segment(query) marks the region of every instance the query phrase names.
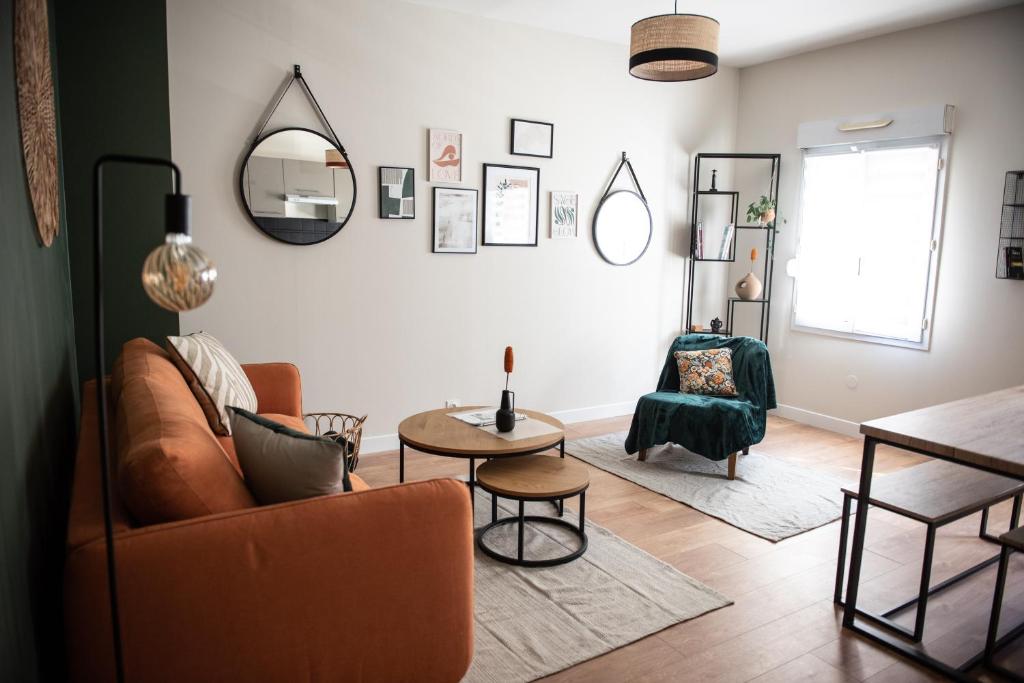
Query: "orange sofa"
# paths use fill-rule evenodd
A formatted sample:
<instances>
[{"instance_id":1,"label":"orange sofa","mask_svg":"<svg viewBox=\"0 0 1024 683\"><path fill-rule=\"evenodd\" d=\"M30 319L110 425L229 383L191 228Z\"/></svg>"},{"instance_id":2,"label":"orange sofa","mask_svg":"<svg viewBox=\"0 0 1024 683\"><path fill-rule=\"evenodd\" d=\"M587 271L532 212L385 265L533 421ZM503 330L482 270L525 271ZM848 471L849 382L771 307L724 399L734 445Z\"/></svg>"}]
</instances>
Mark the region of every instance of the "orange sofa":
<instances>
[{"instance_id":1,"label":"orange sofa","mask_svg":"<svg viewBox=\"0 0 1024 683\"><path fill-rule=\"evenodd\" d=\"M456 681L468 670L473 650L473 558L471 510L464 483L436 480L372 489L353 475L354 492L260 507L247 495L229 437L215 437L186 383L163 349L143 339L127 343L110 380L111 445L118 465L115 489L115 544L125 671L128 681ZM71 679L77 681L113 681L113 653L106 582L95 391L92 381L85 386L69 521L65 575L65 618ZM257 395L261 414L301 427L301 390L298 369L288 364L244 365ZM147 516L171 512L177 520L145 524L127 510ZM210 456L214 447L226 466Z\"/></svg>"}]
</instances>

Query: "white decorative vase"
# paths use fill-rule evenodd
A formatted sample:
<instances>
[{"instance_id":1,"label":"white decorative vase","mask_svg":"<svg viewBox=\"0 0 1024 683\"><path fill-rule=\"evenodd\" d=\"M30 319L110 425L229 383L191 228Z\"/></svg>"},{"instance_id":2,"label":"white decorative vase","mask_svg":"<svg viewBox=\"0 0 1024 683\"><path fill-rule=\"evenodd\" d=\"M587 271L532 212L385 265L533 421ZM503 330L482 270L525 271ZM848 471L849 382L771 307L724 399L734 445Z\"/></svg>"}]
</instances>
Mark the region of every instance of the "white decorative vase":
<instances>
[{"instance_id":1,"label":"white decorative vase","mask_svg":"<svg viewBox=\"0 0 1024 683\"><path fill-rule=\"evenodd\" d=\"M754 300L760 298L763 288L762 283L751 271L735 285L735 290L739 298L745 300Z\"/></svg>"}]
</instances>

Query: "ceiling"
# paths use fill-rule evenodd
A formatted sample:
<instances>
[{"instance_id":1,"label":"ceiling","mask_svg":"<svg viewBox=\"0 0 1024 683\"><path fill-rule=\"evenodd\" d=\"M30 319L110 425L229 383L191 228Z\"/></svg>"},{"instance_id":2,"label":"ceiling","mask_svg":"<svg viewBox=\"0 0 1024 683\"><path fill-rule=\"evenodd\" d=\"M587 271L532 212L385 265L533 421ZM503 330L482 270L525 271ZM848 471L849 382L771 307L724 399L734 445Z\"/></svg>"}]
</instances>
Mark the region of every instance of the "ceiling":
<instances>
[{"instance_id":1,"label":"ceiling","mask_svg":"<svg viewBox=\"0 0 1024 683\"><path fill-rule=\"evenodd\" d=\"M720 21L720 59L724 65L742 67L820 48L1016 4L1019 0L729 0L680 0L679 12L710 15ZM408 0L414 3L621 44L628 44L630 24L649 15L672 13L673 0Z\"/></svg>"}]
</instances>

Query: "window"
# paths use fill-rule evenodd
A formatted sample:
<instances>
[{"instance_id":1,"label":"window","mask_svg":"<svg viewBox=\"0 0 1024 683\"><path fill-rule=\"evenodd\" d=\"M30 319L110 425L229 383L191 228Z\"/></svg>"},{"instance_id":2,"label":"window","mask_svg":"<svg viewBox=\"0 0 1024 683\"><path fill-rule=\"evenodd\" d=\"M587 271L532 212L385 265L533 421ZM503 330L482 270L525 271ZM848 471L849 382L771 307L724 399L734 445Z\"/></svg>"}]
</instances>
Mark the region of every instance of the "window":
<instances>
[{"instance_id":1,"label":"window","mask_svg":"<svg viewBox=\"0 0 1024 683\"><path fill-rule=\"evenodd\" d=\"M804 155L793 323L795 328L883 343L927 349L930 340L929 319L934 288L941 191L943 179L944 137L806 149Z\"/></svg>"}]
</instances>

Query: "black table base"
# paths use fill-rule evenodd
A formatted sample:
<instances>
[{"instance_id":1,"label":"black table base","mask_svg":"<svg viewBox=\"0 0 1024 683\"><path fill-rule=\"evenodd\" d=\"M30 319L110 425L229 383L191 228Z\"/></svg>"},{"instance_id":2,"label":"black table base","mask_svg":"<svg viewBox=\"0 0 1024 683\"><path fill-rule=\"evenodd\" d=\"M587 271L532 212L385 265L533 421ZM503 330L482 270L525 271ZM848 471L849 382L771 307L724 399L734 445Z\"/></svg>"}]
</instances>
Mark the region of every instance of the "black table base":
<instances>
[{"instance_id":1,"label":"black table base","mask_svg":"<svg viewBox=\"0 0 1024 683\"><path fill-rule=\"evenodd\" d=\"M497 518L497 496L492 493L492 521L475 531L476 542L481 551L493 559L513 565L527 567L549 567L571 562L584 554L588 546L588 538L585 532L585 490L578 494L580 499L578 524L575 525L563 519L536 515L525 515L525 500L518 500L518 516ZM569 530L581 543L576 550L564 555L553 558L531 560L524 557L524 535L526 522L556 526ZM510 524L518 524L517 556L513 557L497 551L485 543L485 535L494 528ZM533 502L545 501L557 504L561 514L566 496L528 500Z\"/></svg>"}]
</instances>

